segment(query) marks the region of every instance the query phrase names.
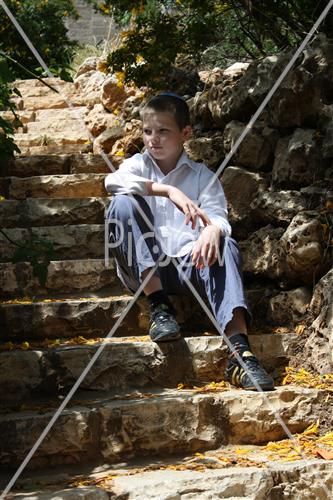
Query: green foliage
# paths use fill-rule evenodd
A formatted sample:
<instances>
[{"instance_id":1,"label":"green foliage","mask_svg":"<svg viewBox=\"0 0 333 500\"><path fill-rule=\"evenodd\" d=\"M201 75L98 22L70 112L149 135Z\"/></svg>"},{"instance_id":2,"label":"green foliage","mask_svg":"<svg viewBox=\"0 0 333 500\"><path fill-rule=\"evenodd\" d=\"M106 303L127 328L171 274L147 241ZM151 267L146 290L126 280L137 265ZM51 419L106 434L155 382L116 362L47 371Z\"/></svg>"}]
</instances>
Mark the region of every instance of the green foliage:
<instances>
[{"instance_id":1,"label":"green foliage","mask_svg":"<svg viewBox=\"0 0 333 500\"><path fill-rule=\"evenodd\" d=\"M16 114L14 104L10 101L10 97L14 94L20 96L19 89L10 87L10 81L12 83L13 77L8 67L7 61L0 57L0 110L5 110L9 109L13 114L15 121L11 122L0 117L0 160L6 160L14 156L14 152L20 152L19 147L15 145L13 137L14 131L14 127L19 127L21 123Z\"/></svg>"},{"instance_id":2,"label":"green foliage","mask_svg":"<svg viewBox=\"0 0 333 500\"><path fill-rule=\"evenodd\" d=\"M19 262L30 262L33 269L33 275L37 277L41 285L44 286L47 280L48 270L48 266L51 260L54 259L54 251L53 242L39 238L32 233L31 237L18 244L12 260L14 263Z\"/></svg>"},{"instance_id":3,"label":"green foliage","mask_svg":"<svg viewBox=\"0 0 333 500\"><path fill-rule=\"evenodd\" d=\"M70 41L67 36L67 29L64 24L64 18L69 16L78 17L72 0L6 0L6 4L53 74L57 75L64 79L70 80L70 64L77 46L76 42ZM38 74L43 74L43 70L19 33L3 9L0 7L0 49L31 71ZM16 65L10 63L10 68L15 78L26 78L26 72Z\"/></svg>"},{"instance_id":4,"label":"green foliage","mask_svg":"<svg viewBox=\"0 0 333 500\"><path fill-rule=\"evenodd\" d=\"M145 85L154 88L165 87L165 82L170 71L180 56L190 57L194 64L199 65L206 61L212 64L227 64L232 61L265 56L300 43L326 5L326 0L320 0L314 4L312 0L232 0L225 1L211 0L104 0L103 4L95 2L95 7L105 14L113 16L119 25L126 28L121 34L121 43L108 56L107 62L110 71L123 73L124 82L135 82L138 86ZM333 14L330 13L322 27L328 36L333 36ZM94 0L86 0L92 4Z\"/></svg>"}]
</instances>

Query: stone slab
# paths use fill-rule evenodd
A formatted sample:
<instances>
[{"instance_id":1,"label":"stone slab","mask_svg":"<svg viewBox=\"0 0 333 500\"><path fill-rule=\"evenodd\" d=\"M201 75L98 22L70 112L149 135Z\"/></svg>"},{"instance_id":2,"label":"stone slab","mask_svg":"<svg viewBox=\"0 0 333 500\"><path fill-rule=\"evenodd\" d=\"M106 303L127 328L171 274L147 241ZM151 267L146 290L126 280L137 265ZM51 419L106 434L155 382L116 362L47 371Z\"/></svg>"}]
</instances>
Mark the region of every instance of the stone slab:
<instances>
[{"instance_id":1,"label":"stone slab","mask_svg":"<svg viewBox=\"0 0 333 500\"><path fill-rule=\"evenodd\" d=\"M36 176L25 178L14 177L6 178L8 193L8 198L13 199L25 199L28 197L42 198L46 197L59 198L72 198L99 197L108 196L104 186L105 174L87 173L89 174L49 175Z\"/></svg>"},{"instance_id":2,"label":"stone slab","mask_svg":"<svg viewBox=\"0 0 333 500\"><path fill-rule=\"evenodd\" d=\"M230 498L240 500L259 500L288 499L302 500L306 497L312 500L327 500L332 490L333 476L332 462L316 459L310 459L287 463L279 462L268 462L264 468L259 467L227 466L213 470L208 467L203 470L172 470L173 460L164 458L151 464L151 470L140 471L140 466L136 469L129 468L124 469L123 465L88 470L83 474L80 469L77 474L83 478L95 480L98 486L69 486L73 479L75 472L60 474L30 471L29 479L20 479L17 492L12 492L8 500L52 500L59 499L74 500L78 499L101 500L111 498L115 500L147 500L147 490L152 500L183 500L187 499L200 500L211 500L219 498ZM170 469L162 470L163 465L169 465ZM225 448L221 448L218 453L223 454Z\"/></svg>"},{"instance_id":3,"label":"stone slab","mask_svg":"<svg viewBox=\"0 0 333 500\"><path fill-rule=\"evenodd\" d=\"M27 227L52 226L71 224L104 224L105 210L109 203L111 198L104 198L90 197L88 198L66 198L62 199L56 198L28 198L24 200L5 200L0 203L0 227L4 228Z\"/></svg>"},{"instance_id":4,"label":"stone slab","mask_svg":"<svg viewBox=\"0 0 333 500\"><path fill-rule=\"evenodd\" d=\"M76 174L85 173L109 173L110 169L101 155L87 154L81 153L65 154L62 149L57 155L51 154L27 156L20 156L12 160L8 160L4 166L2 166L1 175L6 176L25 177L47 175Z\"/></svg>"},{"instance_id":5,"label":"stone slab","mask_svg":"<svg viewBox=\"0 0 333 500\"><path fill-rule=\"evenodd\" d=\"M265 393L235 390L212 394L200 394L189 391L166 390L136 395L133 399L119 399L91 396L87 399L82 396L63 411L29 464L29 468L35 468L98 459L113 463L137 457L193 452L206 449L214 449L228 443L251 444L263 444L270 440L281 439L286 435L273 414L277 411L292 433L301 432L316 419L318 405L323 401L324 393L316 390L289 386ZM0 433L7 438L0 442L0 463L2 467L18 467L54 413L55 409L30 409L26 407L19 412L8 413L0 416Z\"/></svg>"},{"instance_id":6,"label":"stone slab","mask_svg":"<svg viewBox=\"0 0 333 500\"><path fill-rule=\"evenodd\" d=\"M227 360L227 350L221 337L191 337L178 342L157 344L148 340L135 342L131 338L120 341L114 338L107 342L99 357L81 384L81 389L106 391L154 386L163 387L176 387L180 383L195 385L222 380ZM34 395L49 394L51 389L56 393L73 385L98 349L103 344L97 343L93 345L74 345L55 348L43 348L24 351L15 349L11 351L0 352L0 401L5 405ZM284 366L288 358L288 352L285 345L289 341L278 336L252 336L251 341L255 352L259 343L265 344L268 355L264 357L257 353L264 367L269 370L281 368L281 355L276 354L284 350Z\"/></svg>"},{"instance_id":7,"label":"stone slab","mask_svg":"<svg viewBox=\"0 0 333 500\"><path fill-rule=\"evenodd\" d=\"M184 471L161 470L126 476L120 476L115 478L112 483L112 496L115 500L125 498L129 500L146 500L148 490L150 500L174 500L178 499L209 500L220 498L252 500L285 499L302 500L306 498L314 500L324 500L328 499L327 492L332 492L333 478L332 464L324 461L307 460L293 463L271 463L265 468L247 467L249 468L231 467L224 470Z\"/></svg>"},{"instance_id":8,"label":"stone slab","mask_svg":"<svg viewBox=\"0 0 333 500\"><path fill-rule=\"evenodd\" d=\"M5 230L6 233L13 241L21 243L31 238L31 234L35 235L40 238L53 242L55 254L54 260L71 260L91 258L104 258L104 225L96 224L80 224L76 225L41 227L34 227L33 229L23 228L10 228ZM15 246L11 243L2 235L0 235L0 262L6 262L11 261L15 251Z\"/></svg>"},{"instance_id":9,"label":"stone slab","mask_svg":"<svg viewBox=\"0 0 333 500\"><path fill-rule=\"evenodd\" d=\"M15 142L20 149L25 147L38 146L56 145L77 144L82 144L86 143L89 139L89 135L88 131L82 128L78 130L68 131L64 130L59 132L55 131L51 131L48 133L38 132L16 133L14 137Z\"/></svg>"},{"instance_id":10,"label":"stone slab","mask_svg":"<svg viewBox=\"0 0 333 500\"><path fill-rule=\"evenodd\" d=\"M81 335L85 337L104 337L111 329L130 301L130 296L125 295L117 297L95 298L67 298L63 300L38 302L15 304L1 304L0 309L0 327L6 340L15 339L22 341L32 339L73 337ZM137 320L139 313L138 305L134 304L123 323L118 332L126 331L127 335L136 334L145 334L147 330L139 326Z\"/></svg>"},{"instance_id":11,"label":"stone slab","mask_svg":"<svg viewBox=\"0 0 333 500\"><path fill-rule=\"evenodd\" d=\"M57 293L57 295L81 292L91 294L102 289L111 287L116 290L121 289L120 282L117 276L114 261L110 259L108 268L105 265L104 259L84 259L82 260L51 261L48 267L48 271L47 280L45 286L41 286L37 277L33 275L33 269L30 263L26 262L12 263L0 263L0 297L4 297L8 298L28 296L28 297L45 296Z\"/></svg>"}]
</instances>

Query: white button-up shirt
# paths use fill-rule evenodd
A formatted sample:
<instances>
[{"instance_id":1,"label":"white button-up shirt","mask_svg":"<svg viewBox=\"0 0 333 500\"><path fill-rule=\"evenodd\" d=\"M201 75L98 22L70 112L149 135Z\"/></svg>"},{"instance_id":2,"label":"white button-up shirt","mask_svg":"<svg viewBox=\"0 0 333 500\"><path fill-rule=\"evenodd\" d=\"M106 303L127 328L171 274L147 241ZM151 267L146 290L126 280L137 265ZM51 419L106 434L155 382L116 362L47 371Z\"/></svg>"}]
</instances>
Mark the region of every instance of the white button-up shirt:
<instances>
[{"instance_id":1,"label":"white button-up shirt","mask_svg":"<svg viewBox=\"0 0 333 500\"><path fill-rule=\"evenodd\" d=\"M160 196L147 196L147 189L146 182L150 181L175 186L199 206L208 216L213 224L219 226L224 235L231 236L231 229L227 215L227 205L224 193L220 182L213 172L203 164L191 161L184 150L174 169L165 175L147 151L142 154L136 154L122 163L117 171L106 176L105 183L106 190L114 194L135 194L142 195L148 204L154 217L154 226L156 237L166 255L173 256L183 256L191 251L195 242L198 238L203 225L201 219L193 231L190 225L185 225L185 216L168 198Z\"/></svg>"}]
</instances>

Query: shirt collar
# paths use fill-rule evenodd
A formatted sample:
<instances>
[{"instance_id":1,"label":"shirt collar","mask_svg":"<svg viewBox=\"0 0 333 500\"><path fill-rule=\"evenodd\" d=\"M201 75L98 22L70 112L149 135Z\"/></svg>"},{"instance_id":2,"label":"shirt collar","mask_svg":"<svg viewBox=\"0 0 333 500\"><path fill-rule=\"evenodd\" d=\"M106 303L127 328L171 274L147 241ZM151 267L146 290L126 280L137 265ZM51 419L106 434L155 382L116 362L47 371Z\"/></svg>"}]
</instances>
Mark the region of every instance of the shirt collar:
<instances>
[{"instance_id":1,"label":"shirt collar","mask_svg":"<svg viewBox=\"0 0 333 500\"><path fill-rule=\"evenodd\" d=\"M184 149L175 167L171 172L175 171L177 169L181 166L186 165L190 167L194 170L197 170L197 164L191 160L190 159L187 154L185 150ZM143 154L144 159L149 158L157 168L159 168L155 160L146 149Z\"/></svg>"}]
</instances>

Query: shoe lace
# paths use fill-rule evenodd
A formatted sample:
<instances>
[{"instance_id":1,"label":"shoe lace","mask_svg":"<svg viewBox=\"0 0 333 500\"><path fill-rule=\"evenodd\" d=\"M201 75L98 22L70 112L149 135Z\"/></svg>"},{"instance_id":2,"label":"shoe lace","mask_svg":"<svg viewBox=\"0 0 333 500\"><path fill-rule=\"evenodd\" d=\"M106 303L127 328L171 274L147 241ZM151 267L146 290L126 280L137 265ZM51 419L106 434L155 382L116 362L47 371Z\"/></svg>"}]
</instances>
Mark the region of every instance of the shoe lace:
<instances>
[{"instance_id":1,"label":"shoe lace","mask_svg":"<svg viewBox=\"0 0 333 500\"><path fill-rule=\"evenodd\" d=\"M160 304L152 311L151 318L154 321L158 320L158 321L162 322L162 323L170 320L170 317L172 317L172 313L167 305L163 304Z\"/></svg>"}]
</instances>

